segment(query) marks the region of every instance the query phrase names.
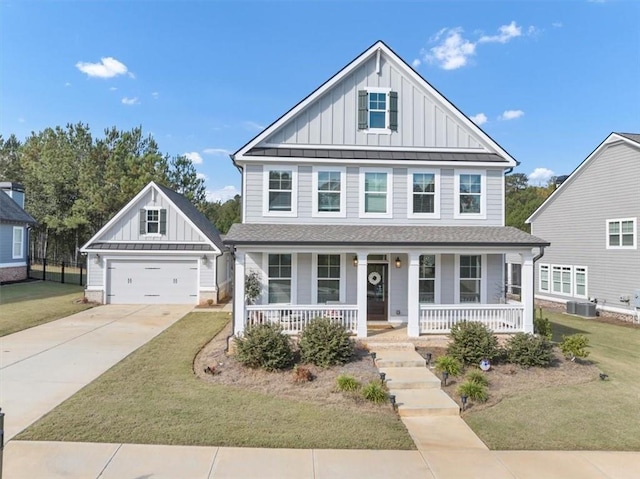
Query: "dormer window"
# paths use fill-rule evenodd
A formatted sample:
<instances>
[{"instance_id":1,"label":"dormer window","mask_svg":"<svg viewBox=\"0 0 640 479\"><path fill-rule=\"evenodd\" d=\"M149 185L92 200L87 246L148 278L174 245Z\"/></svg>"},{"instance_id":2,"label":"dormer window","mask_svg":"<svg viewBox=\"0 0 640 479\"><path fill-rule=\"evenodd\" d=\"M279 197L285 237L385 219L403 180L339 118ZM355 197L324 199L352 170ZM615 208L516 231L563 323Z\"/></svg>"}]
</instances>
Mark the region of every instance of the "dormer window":
<instances>
[{"instance_id":1,"label":"dormer window","mask_svg":"<svg viewBox=\"0 0 640 479\"><path fill-rule=\"evenodd\" d=\"M160 208L148 208L140 210L140 235L166 235L166 209Z\"/></svg>"},{"instance_id":2,"label":"dormer window","mask_svg":"<svg viewBox=\"0 0 640 479\"><path fill-rule=\"evenodd\" d=\"M358 92L358 129L373 133L388 133L398 130L398 93L387 88L368 88Z\"/></svg>"}]
</instances>

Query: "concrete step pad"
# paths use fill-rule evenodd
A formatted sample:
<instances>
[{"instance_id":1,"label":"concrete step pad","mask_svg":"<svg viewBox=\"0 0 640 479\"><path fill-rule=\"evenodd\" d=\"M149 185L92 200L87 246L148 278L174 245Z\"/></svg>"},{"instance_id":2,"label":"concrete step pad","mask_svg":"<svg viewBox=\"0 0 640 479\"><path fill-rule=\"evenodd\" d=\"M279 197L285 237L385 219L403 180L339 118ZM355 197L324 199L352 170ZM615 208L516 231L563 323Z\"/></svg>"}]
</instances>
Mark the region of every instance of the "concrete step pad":
<instances>
[{"instance_id":1,"label":"concrete step pad","mask_svg":"<svg viewBox=\"0 0 640 479\"><path fill-rule=\"evenodd\" d=\"M395 395L399 415L403 417L412 416L459 416L459 405L449 397L446 393L439 389L390 389L389 393Z\"/></svg>"},{"instance_id":2,"label":"concrete step pad","mask_svg":"<svg viewBox=\"0 0 640 479\"><path fill-rule=\"evenodd\" d=\"M426 368L426 360L415 351L397 350L388 350L382 349L377 351L376 352L376 365L379 369L383 368L400 367L419 367Z\"/></svg>"},{"instance_id":3,"label":"concrete step pad","mask_svg":"<svg viewBox=\"0 0 640 479\"><path fill-rule=\"evenodd\" d=\"M364 344L368 347L369 351L392 350L415 351L415 345L411 343L403 342L391 342L369 341L364 340Z\"/></svg>"},{"instance_id":4,"label":"concrete step pad","mask_svg":"<svg viewBox=\"0 0 640 479\"><path fill-rule=\"evenodd\" d=\"M447 416L433 416L431 417L403 417L402 420L408 430L416 445L420 451L441 451L464 450L479 450L488 451L487 447L478 437L464 421L461 417Z\"/></svg>"},{"instance_id":5,"label":"concrete step pad","mask_svg":"<svg viewBox=\"0 0 640 479\"><path fill-rule=\"evenodd\" d=\"M386 376L386 383L389 389L430 389L434 388L439 389L441 386L441 381L432 371L425 367L392 367L388 368L381 368L379 372L384 372Z\"/></svg>"}]
</instances>

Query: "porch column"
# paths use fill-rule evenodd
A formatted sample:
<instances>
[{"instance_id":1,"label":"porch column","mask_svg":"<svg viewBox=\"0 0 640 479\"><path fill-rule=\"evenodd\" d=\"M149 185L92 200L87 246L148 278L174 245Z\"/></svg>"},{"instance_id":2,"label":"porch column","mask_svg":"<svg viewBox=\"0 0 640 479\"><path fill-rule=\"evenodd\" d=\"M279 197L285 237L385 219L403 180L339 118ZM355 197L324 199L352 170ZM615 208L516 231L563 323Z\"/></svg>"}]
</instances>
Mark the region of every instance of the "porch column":
<instances>
[{"instance_id":1,"label":"porch column","mask_svg":"<svg viewBox=\"0 0 640 479\"><path fill-rule=\"evenodd\" d=\"M523 331L527 333L533 333L534 331L533 323L534 313L534 271L533 252L520 253L522 266L521 273L521 301L524 307L523 318Z\"/></svg>"},{"instance_id":2,"label":"porch column","mask_svg":"<svg viewBox=\"0 0 640 479\"><path fill-rule=\"evenodd\" d=\"M408 256L408 316L407 333L409 337L419 337L420 333L419 326L419 263L420 253L409 253Z\"/></svg>"},{"instance_id":3,"label":"porch column","mask_svg":"<svg viewBox=\"0 0 640 479\"><path fill-rule=\"evenodd\" d=\"M236 336L243 333L244 329L246 315L245 310L245 252L235 252L235 266L234 270L235 274L234 281L234 293L233 297L234 305L233 311L234 321L234 333Z\"/></svg>"},{"instance_id":4,"label":"porch column","mask_svg":"<svg viewBox=\"0 0 640 479\"><path fill-rule=\"evenodd\" d=\"M357 267L357 310L357 337L367 337L367 268L367 253L357 252L357 258L358 262Z\"/></svg>"}]
</instances>

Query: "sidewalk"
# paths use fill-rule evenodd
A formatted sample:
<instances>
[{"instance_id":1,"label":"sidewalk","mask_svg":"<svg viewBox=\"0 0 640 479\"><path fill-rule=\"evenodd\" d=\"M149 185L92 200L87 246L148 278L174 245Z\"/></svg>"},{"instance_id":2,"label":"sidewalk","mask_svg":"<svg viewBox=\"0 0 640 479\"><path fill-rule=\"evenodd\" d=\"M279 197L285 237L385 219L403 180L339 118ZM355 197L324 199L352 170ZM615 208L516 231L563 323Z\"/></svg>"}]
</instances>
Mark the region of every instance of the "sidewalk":
<instances>
[{"instance_id":1,"label":"sidewalk","mask_svg":"<svg viewBox=\"0 0 640 479\"><path fill-rule=\"evenodd\" d=\"M640 453L629 452L502 451L463 450L403 451L342 450L306 450L167 446L116 444L38 442L18 441L13 440L5 448L4 477L11 479L153 479L388 479L575 479L636 479L640 470Z\"/></svg>"}]
</instances>

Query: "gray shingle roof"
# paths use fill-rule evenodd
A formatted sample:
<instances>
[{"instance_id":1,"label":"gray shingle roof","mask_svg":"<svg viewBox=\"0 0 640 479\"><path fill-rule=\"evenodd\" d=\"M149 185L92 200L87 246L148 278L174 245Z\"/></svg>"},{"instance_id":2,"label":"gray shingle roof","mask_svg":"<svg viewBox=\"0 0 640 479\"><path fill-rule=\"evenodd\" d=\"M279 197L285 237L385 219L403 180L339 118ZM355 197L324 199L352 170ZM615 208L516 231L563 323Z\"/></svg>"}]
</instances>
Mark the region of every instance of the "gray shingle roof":
<instances>
[{"instance_id":1,"label":"gray shingle roof","mask_svg":"<svg viewBox=\"0 0 640 479\"><path fill-rule=\"evenodd\" d=\"M162 191L206 236L210 240L222 251L226 248L225 247L220 236L220 233L207 217L194 206L187 198L163 185L157 184L157 185Z\"/></svg>"},{"instance_id":2,"label":"gray shingle roof","mask_svg":"<svg viewBox=\"0 0 640 479\"><path fill-rule=\"evenodd\" d=\"M331 149L273 148L256 147L247 152L247 156L291 157L316 159L317 158L350 159L400 160L429 161L477 162L508 163L506 159L496 154L490 153L437 152L409 151L354 150L346 149Z\"/></svg>"},{"instance_id":3,"label":"gray shingle roof","mask_svg":"<svg viewBox=\"0 0 640 479\"><path fill-rule=\"evenodd\" d=\"M640 134L632 133L617 133L617 134L633 141L639 144L640 144Z\"/></svg>"},{"instance_id":4,"label":"gray shingle roof","mask_svg":"<svg viewBox=\"0 0 640 479\"><path fill-rule=\"evenodd\" d=\"M197 243L190 244L160 243L120 243L99 242L88 245L87 249L104 250L125 250L129 251L133 250L138 251L212 251L213 249L209 244Z\"/></svg>"},{"instance_id":5,"label":"gray shingle roof","mask_svg":"<svg viewBox=\"0 0 640 479\"><path fill-rule=\"evenodd\" d=\"M444 226L394 226L362 225L294 225L259 224L233 224L225 239L225 244L234 245L327 245L331 244L344 245L449 246L548 246L549 242L512 227Z\"/></svg>"},{"instance_id":6,"label":"gray shingle roof","mask_svg":"<svg viewBox=\"0 0 640 479\"><path fill-rule=\"evenodd\" d=\"M8 195L4 191L0 191L0 223L27 224L37 224L36 220L22 208Z\"/></svg>"}]
</instances>

